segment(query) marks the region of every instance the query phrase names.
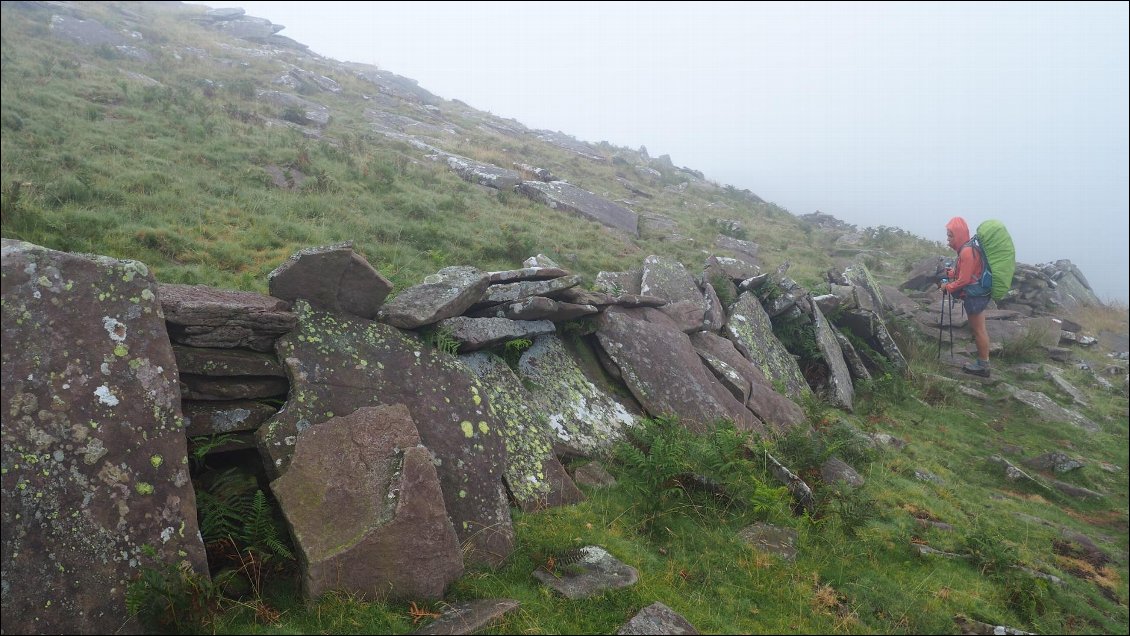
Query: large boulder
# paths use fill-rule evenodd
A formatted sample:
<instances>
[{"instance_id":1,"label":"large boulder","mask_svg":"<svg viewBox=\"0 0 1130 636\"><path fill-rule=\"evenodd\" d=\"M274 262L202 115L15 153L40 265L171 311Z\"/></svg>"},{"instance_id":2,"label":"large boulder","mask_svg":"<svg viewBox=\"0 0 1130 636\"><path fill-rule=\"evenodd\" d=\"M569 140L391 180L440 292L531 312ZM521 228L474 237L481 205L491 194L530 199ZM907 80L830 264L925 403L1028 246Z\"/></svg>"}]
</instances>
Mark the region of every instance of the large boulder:
<instances>
[{"instance_id":1,"label":"large boulder","mask_svg":"<svg viewBox=\"0 0 1130 636\"><path fill-rule=\"evenodd\" d=\"M389 326L349 316L313 310L305 301L297 302L298 327L278 342L279 357L284 361L291 384L289 398L280 412L257 431L257 440L269 475L275 478L286 471L298 433L340 415L367 406L405 404L417 425L422 442L434 453L445 503L461 543L466 546L471 563L499 564L513 549L513 531L502 481L505 453L501 422L493 415L485 389L455 358L428 347L417 338Z\"/></svg>"},{"instance_id":2,"label":"large boulder","mask_svg":"<svg viewBox=\"0 0 1130 636\"><path fill-rule=\"evenodd\" d=\"M708 306L705 297L681 263L672 259L654 255L650 255L644 260L641 277L641 294L659 297L668 302L660 309L675 321L685 333L703 330L705 326L705 316Z\"/></svg>"},{"instance_id":3,"label":"large boulder","mask_svg":"<svg viewBox=\"0 0 1130 636\"><path fill-rule=\"evenodd\" d=\"M731 307L724 332L741 354L754 363L772 383L781 383L788 398L798 399L810 394L811 390L801 372L797 362L774 335L770 319L756 296L750 292L740 294L738 299Z\"/></svg>"},{"instance_id":4,"label":"large boulder","mask_svg":"<svg viewBox=\"0 0 1130 636\"><path fill-rule=\"evenodd\" d=\"M197 526L195 496L189 479L173 350L165 330L155 280L140 262L68 254L5 238L2 243L2 438L0 486L3 585L1 591L4 633L71 633L104 634L138 630L125 611L125 590L144 565L158 565L144 557L143 546L155 547L160 563L184 562L207 577L206 556Z\"/></svg>"},{"instance_id":5,"label":"large boulder","mask_svg":"<svg viewBox=\"0 0 1130 636\"><path fill-rule=\"evenodd\" d=\"M563 181L556 181L547 183L539 181L526 181L518 186L517 191L536 201L544 204L551 208L574 213L607 226L625 231L633 236L638 236L638 215L634 212L585 190Z\"/></svg>"},{"instance_id":6,"label":"large boulder","mask_svg":"<svg viewBox=\"0 0 1130 636\"><path fill-rule=\"evenodd\" d=\"M755 415L774 431L783 433L806 422L806 415L802 408L790 399L776 392L766 378L763 372L737 350L731 341L713 333L699 332L690 336L693 346L704 363L727 389Z\"/></svg>"},{"instance_id":7,"label":"large boulder","mask_svg":"<svg viewBox=\"0 0 1130 636\"><path fill-rule=\"evenodd\" d=\"M598 317L598 338L603 349L621 371L624 382L647 412L653 416L676 415L687 429L700 433L711 431L718 421L725 419L732 420L739 430L765 431L765 425L729 393L702 364L688 336L664 314L654 308L607 311Z\"/></svg>"},{"instance_id":8,"label":"large boulder","mask_svg":"<svg viewBox=\"0 0 1130 636\"><path fill-rule=\"evenodd\" d=\"M576 454L594 456L607 450L624 435L624 429L634 425L637 420L636 414L590 380L559 338L548 335L536 338L531 347L524 352L519 361L518 372L546 417L557 442Z\"/></svg>"},{"instance_id":9,"label":"large boulder","mask_svg":"<svg viewBox=\"0 0 1130 636\"><path fill-rule=\"evenodd\" d=\"M392 289L392 284L378 272L360 255L354 252L350 243L305 249L298 252L268 275L270 295L289 301L305 299L314 307L325 310L342 312L368 319L375 318L384 300Z\"/></svg>"},{"instance_id":10,"label":"large boulder","mask_svg":"<svg viewBox=\"0 0 1130 636\"><path fill-rule=\"evenodd\" d=\"M510 494L523 510L528 511L581 502L584 498L553 452L553 437L547 419L514 372L500 357L484 352L460 356L460 361L477 375L484 386L492 408L504 426L503 436L506 446L506 465L504 475Z\"/></svg>"},{"instance_id":11,"label":"large boulder","mask_svg":"<svg viewBox=\"0 0 1130 636\"><path fill-rule=\"evenodd\" d=\"M332 419L299 433L289 471L270 485L287 520L300 557L303 591L310 600L330 591L341 591L367 600L441 598L447 585L463 574L463 565L459 541L446 511L438 477L431 453L420 444L420 435L406 406L364 407L350 414Z\"/></svg>"}]
</instances>

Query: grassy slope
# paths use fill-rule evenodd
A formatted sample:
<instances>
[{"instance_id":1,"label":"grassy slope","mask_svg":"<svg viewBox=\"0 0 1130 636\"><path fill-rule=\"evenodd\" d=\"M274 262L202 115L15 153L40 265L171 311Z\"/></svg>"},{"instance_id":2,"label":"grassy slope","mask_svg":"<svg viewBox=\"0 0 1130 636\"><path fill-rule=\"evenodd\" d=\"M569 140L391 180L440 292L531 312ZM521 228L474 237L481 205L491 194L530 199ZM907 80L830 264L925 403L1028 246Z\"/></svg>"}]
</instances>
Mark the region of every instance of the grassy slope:
<instances>
[{"instance_id":1,"label":"grassy slope","mask_svg":"<svg viewBox=\"0 0 1130 636\"><path fill-rule=\"evenodd\" d=\"M49 35L49 13L4 5L1 61L2 234L58 249L140 259L155 269L159 280L265 291L267 273L300 248L348 240L401 289L446 265L471 264L484 269L506 269L541 251L582 274L637 267L648 253L667 254L696 269L717 232L714 219L740 219L770 268L788 259L792 277L818 291L821 272L833 266L831 238L771 204L752 204L726 189L665 191L683 180L673 171L649 185L628 166L592 162L531 138L514 139L479 129L466 109L448 101L440 108L467 133L447 150L506 166L515 161L536 165L611 199L631 197L616 181L617 172L655 195L641 206L675 220L686 241L625 240L593 223L549 210L522 197L471 186L405 144L368 132L359 95L375 93L375 87L351 76L315 67L344 85L343 96L312 95L334 111L324 141L305 139L297 131L263 125L248 115L274 113L252 97L284 71L277 62L248 55L249 45L214 34L150 4L130 6L147 17L140 30L156 59L148 64L124 58L108 49L80 50ZM1095 436L1039 420L991 387L988 405L958 395L932 377L929 337L912 351L915 369L909 380L879 380L850 417L810 404L813 421L869 482L858 492L845 494L817 485L821 504L816 518L792 518L783 507L755 513L686 505L651 521L627 487L592 493L587 503L517 518L518 550L500 571L470 573L452 590L452 598L507 596L521 599L523 606L498 632L609 633L642 606L661 599L706 632L950 632L957 612L1042 633L1123 633L1127 632L1127 401L1097 390L1084 374L1068 371L1068 379L1091 392L1093 406L1083 411L1104 428ZM230 611L213 629L288 633L409 631L408 607L330 598L307 608L281 587L268 590L270 604L287 609L277 626L257 626L248 612ZM638 587L582 602L561 600L535 585L529 574L549 554L597 542L642 571ZM1044 490L1010 485L983 458L1008 446L1022 447L1027 457L1058 449L1087 460L1087 467L1059 478L1109 494L1101 502L1081 503ZM1034 515L1088 535L1119 560L1090 581L1069 573L1087 568L1052 554L1055 529L1021 520L1015 513ZM800 530L800 558L792 565L740 545L733 532L747 522L765 518ZM881 231L869 246L887 253L871 263L884 282L897 282L907 265L937 245L894 233ZM887 431L911 442L905 451L859 449L832 422L842 418L865 431ZM793 440L777 452L816 484L813 461L828 453ZM294 166L317 178L298 192L273 188L264 166ZM939 549L980 554L974 563L912 556L910 541L922 540ZM1062 590L998 565L1016 563L1056 574L1067 582ZM109 25L124 19L110 2L84 8ZM1058 395L1051 385L1001 369L1008 381ZM923 530L913 521L917 514L949 522L955 531ZM164 85L146 88L118 69L146 74ZM172 54L187 45L208 50L204 60ZM942 478L941 485L915 479L916 468ZM605 152L633 161L634 151L606 146ZM1106 473L1102 461L1122 466L1123 472Z\"/></svg>"}]
</instances>

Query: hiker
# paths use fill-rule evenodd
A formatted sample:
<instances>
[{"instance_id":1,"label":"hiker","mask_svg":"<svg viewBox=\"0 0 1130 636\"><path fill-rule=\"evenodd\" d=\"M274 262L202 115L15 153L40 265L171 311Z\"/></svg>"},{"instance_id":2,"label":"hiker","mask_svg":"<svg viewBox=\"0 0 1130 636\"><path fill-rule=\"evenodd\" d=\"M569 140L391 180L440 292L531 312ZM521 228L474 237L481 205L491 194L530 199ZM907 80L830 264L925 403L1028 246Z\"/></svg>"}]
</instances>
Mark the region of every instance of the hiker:
<instances>
[{"instance_id":1,"label":"hiker","mask_svg":"<svg viewBox=\"0 0 1130 636\"><path fill-rule=\"evenodd\" d=\"M990 290L985 289L978 284L985 266L980 251L970 244L970 233L966 221L960 217L954 217L946 225L947 239L948 245L957 252L958 256L954 268L946 271L947 282L939 281L939 288L952 296L962 300L976 345L977 353L977 361L962 366L964 372L983 377L990 377L989 360L989 340L984 313L990 299Z\"/></svg>"}]
</instances>

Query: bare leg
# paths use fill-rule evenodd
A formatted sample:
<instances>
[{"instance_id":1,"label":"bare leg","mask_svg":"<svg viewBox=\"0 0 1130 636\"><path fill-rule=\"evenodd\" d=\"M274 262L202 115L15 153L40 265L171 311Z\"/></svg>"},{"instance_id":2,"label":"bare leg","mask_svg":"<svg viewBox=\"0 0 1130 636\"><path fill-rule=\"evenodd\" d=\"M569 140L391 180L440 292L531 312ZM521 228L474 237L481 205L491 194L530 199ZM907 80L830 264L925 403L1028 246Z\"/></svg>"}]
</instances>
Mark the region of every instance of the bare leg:
<instances>
[{"instance_id":1,"label":"bare leg","mask_svg":"<svg viewBox=\"0 0 1130 636\"><path fill-rule=\"evenodd\" d=\"M979 360L986 362L989 360L989 350L990 344L986 326L986 319L983 312L976 314L969 314L968 318L970 327L975 340Z\"/></svg>"}]
</instances>

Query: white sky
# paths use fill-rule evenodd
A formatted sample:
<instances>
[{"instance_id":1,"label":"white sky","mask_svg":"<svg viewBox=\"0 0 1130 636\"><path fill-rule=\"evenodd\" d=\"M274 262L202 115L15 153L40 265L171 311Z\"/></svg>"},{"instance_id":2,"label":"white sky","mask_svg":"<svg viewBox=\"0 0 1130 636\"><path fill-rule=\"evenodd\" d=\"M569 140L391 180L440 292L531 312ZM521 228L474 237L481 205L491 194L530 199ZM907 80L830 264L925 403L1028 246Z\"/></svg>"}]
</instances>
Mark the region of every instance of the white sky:
<instances>
[{"instance_id":1,"label":"white sky","mask_svg":"<svg viewBox=\"0 0 1130 636\"><path fill-rule=\"evenodd\" d=\"M1080 267L1102 300L1129 300L1128 76L1130 5L1120 2L1029 3L782 3L324 2L203 2L212 7L237 6L287 28L281 32L328 58L371 63L415 80L428 91L533 127L559 130L583 140L636 148L645 144L652 157L669 154L675 164L703 171L708 178L750 190L798 215L818 210L859 226L893 225L944 242L944 224L958 214L973 226L990 217L1002 220L1013 235L1020 261L1033 264L1068 258Z\"/></svg>"}]
</instances>

